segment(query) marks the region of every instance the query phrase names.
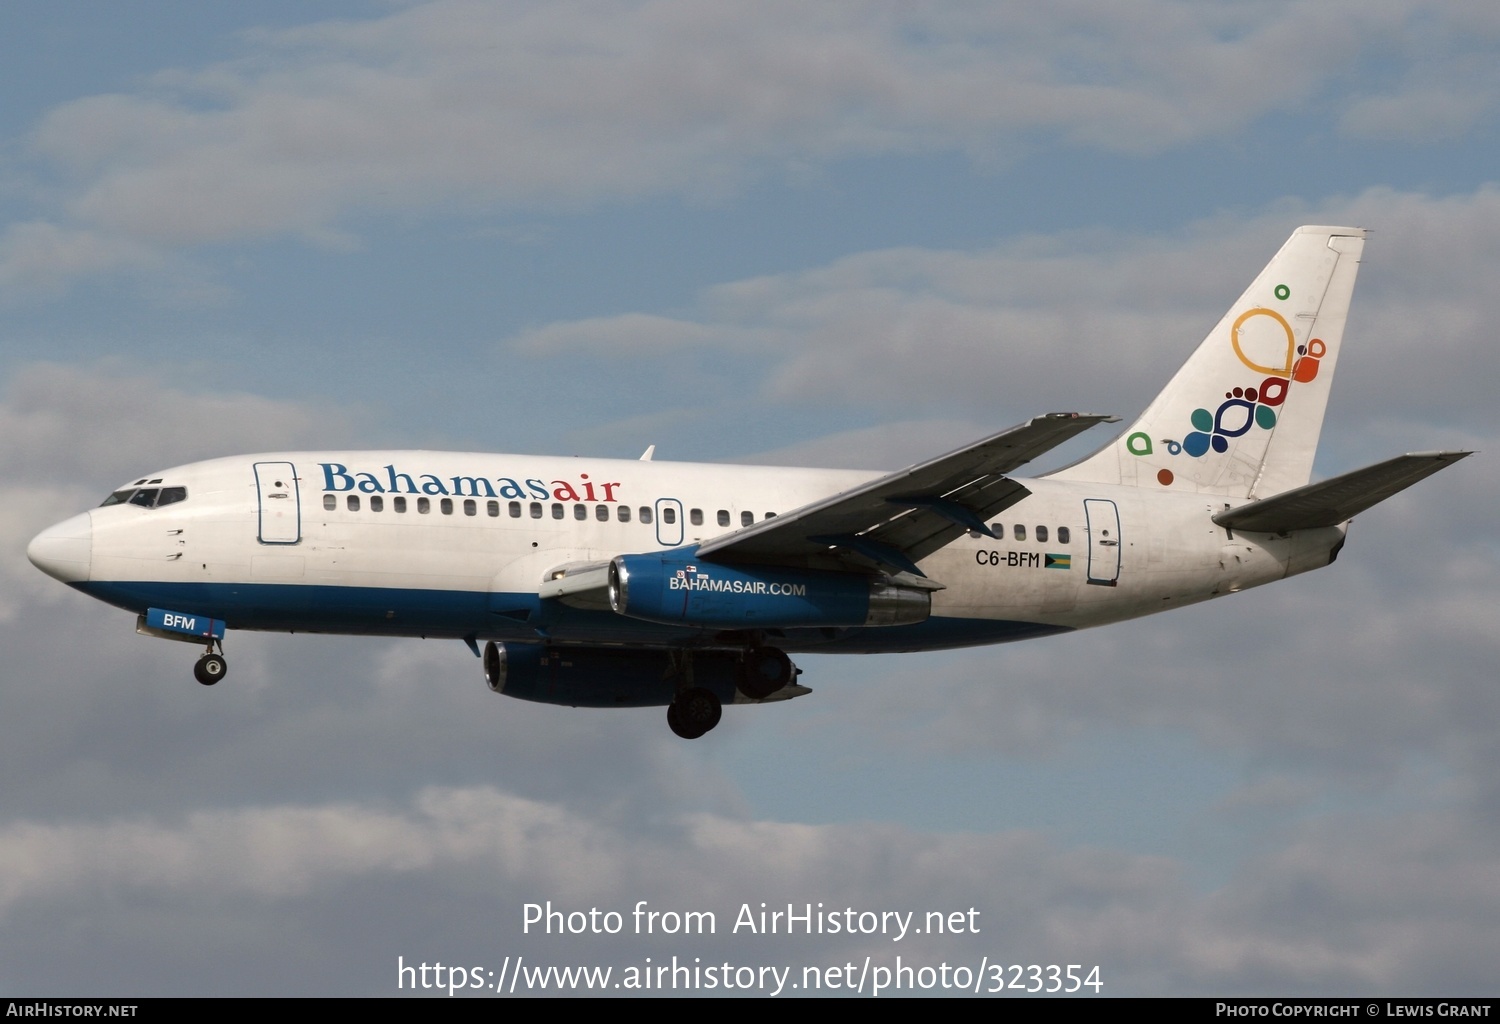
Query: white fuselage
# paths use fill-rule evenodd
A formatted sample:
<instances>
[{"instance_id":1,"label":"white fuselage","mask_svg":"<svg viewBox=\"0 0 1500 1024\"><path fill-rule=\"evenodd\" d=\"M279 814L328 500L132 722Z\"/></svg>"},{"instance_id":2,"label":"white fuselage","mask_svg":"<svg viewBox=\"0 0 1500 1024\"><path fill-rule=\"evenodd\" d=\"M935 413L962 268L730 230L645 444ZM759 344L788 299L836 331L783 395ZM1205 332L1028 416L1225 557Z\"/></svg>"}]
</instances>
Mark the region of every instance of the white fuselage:
<instances>
[{"instance_id":1,"label":"white fuselage","mask_svg":"<svg viewBox=\"0 0 1500 1024\"><path fill-rule=\"evenodd\" d=\"M72 585L134 612L165 608L222 618L229 628L494 639L536 643L713 646L713 631L635 621L605 609L582 609L537 597L544 576L561 566L688 547L864 483L879 474L851 471L415 451L276 453L201 462L155 474L139 483L186 489L186 498L151 509L126 502L98 508L53 530L69 535ZM1133 618L1269 582L1328 563L1343 539L1344 526L1277 535L1232 535L1209 518L1227 506L1222 497L1042 479L1024 481L1031 494L991 519L997 538L970 532L919 563L923 574L944 587L933 594L930 620L907 626L787 630L779 641L787 650L861 652L933 649L1018 639Z\"/></svg>"}]
</instances>

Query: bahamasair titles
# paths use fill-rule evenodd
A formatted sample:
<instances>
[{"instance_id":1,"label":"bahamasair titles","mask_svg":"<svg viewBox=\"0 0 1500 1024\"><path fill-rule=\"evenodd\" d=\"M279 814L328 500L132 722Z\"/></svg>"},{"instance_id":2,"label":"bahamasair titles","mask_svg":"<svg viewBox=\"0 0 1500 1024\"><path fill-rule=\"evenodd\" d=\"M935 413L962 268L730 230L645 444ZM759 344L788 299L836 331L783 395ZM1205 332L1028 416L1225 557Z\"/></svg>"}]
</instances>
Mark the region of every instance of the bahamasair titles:
<instances>
[{"instance_id":1,"label":"bahamasair titles","mask_svg":"<svg viewBox=\"0 0 1500 1024\"><path fill-rule=\"evenodd\" d=\"M197 680L212 685L225 675L224 637L234 629L462 639L478 658L491 690L525 700L589 707L665 706L672 731L690 739L715 728L725 704L760 704L806 695L790 654L908 652L1015 641L1115 622L1222 596L1330 564L1343 548L1350 518L1470 453L1452 450L1403 455L1315 483L1312 467L1365 237L1360 228L1300 227L1135 422L1089 457L1040 478L1015 476L1027 462L1112 416L1052 412L895 473L702 464L616 460L410 451L280 452L219 459L148 473L113 491L100 506L49 528L30 542L27 555L38 568L90 596L134 613L139 634L198 644Z\"/></svg>"}]
</instances>

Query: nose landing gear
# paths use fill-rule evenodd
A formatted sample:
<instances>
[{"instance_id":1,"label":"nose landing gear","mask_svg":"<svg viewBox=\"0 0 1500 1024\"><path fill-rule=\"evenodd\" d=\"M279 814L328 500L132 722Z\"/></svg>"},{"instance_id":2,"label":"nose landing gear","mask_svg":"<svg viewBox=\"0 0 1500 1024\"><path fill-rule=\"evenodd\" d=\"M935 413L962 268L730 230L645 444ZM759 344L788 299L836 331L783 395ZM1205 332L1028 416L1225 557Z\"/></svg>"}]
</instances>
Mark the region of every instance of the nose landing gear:
<instances>
[{"instance_id":1,"label":"nose landing gear","mask_svg":"<svg viewBox=\"0 0 1500 1024\"><path fill-rule=\"evenodd\" d=\"M194 675L197 681L204 686L212 686L225 676L227 670L227 663L222 653L222 647L219 653L215 653L211 644L209 649L199 658L193 669Z\"/></svg>"}]
</instances>

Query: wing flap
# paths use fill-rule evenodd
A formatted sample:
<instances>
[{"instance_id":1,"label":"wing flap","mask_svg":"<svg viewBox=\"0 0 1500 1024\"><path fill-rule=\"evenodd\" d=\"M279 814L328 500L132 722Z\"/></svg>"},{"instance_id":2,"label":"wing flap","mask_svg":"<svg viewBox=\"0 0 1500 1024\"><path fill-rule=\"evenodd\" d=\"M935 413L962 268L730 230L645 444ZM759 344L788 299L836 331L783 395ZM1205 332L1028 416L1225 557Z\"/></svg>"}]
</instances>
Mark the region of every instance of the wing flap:
<instances>
[{"instance_id":1,"label":"wing flap","mask_svg":"<svg viewBox=\"0 0 1500 1024\"><path fill-rule=\"evenodd\" d=\"M1337 525L1473 453L1467 450L1406 454L1323 481L1303 486L1214 515L1212 520L1218 525L1242 531L1280 533Z\"/></svg>"}]
</instances>

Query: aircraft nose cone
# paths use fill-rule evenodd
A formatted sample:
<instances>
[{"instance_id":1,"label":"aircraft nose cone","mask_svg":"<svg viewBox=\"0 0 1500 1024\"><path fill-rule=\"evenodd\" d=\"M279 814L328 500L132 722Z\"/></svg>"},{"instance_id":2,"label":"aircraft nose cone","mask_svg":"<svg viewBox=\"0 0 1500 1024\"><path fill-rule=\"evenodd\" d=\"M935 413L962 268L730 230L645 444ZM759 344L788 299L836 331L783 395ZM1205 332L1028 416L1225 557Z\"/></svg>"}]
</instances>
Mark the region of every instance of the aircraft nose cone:
<instances>
[{"instance_id":1,"label":"aircraft nose cone","mask_svg":"<svg viewBox=\"0 0 1500 1024\"><path fill-rule=\"evenodd\" d=\"M87 581L90 574L92 551L92 527L90 513L83 513L46 529L30 541L27 550L28 558L38 569L63 582L68 583Z\"/></svg>"}]
</instances>

